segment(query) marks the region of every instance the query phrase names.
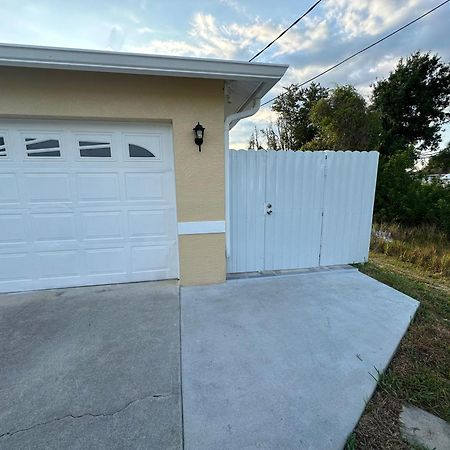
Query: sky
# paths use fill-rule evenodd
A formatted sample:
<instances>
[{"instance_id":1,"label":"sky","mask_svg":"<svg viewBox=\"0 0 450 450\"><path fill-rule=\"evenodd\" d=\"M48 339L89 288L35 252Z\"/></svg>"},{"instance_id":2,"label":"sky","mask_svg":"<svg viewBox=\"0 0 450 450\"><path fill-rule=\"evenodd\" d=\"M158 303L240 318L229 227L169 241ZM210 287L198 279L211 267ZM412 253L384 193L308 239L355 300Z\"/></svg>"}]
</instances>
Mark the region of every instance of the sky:
<instances>
[{"instance_id":1,"label":"sky","mask_svg":"<svg viewBox=\"0 0 450 450\"><path fill-rule=\"evenodd\" d=\"M0 42L22 44L200 57L241 60L247 61L313 4L315 0L246 0L164 0L73 0L69 3L58 0L0 0L2 23L0 30ZM443 0L323 0L316 9L260 56L255 62L290 64L285 76L264 99L270 99L292 83L299 83L318 73L439 4ZM446 63L450 61L450 39L448 29L450 21L450 3L395 36L317 80L323 85L333 87L339 84L352 84L369 99L372 84L378 79L386 77L400 59L418 50L438 53ZM267 105L252 117L241 121L230 133L231 148L247 148L250 135L255 126L260 129L276 121L276 116ZM450 141L450 125L443 133L443 145Z\"/></svg>"}]
</instances>

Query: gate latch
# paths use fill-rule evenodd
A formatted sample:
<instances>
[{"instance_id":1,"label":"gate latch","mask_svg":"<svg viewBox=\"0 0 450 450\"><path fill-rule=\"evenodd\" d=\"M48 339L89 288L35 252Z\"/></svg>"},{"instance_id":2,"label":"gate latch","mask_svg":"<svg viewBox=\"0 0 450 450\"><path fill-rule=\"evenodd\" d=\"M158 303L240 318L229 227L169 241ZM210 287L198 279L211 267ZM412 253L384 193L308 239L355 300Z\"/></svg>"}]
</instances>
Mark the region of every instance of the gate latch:
<instances>
[{"instance_id":1,"label":"gate latch","mask_svg":"<svg viewBox=\"0 0 450 450\"><path fill-rule=\"evenodd\" d=\"M267 215L271 215L273 211L272 208L272 204L270 203L265 203L265 212Z\"/></svg>"}]
</instances>

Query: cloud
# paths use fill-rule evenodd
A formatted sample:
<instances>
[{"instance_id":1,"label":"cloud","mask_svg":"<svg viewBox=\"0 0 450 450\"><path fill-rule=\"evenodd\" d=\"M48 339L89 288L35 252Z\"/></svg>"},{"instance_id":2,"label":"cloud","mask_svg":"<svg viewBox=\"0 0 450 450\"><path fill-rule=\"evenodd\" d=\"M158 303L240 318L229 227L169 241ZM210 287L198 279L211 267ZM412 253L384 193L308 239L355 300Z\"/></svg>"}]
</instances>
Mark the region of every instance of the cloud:
<instances>
[{"instance_id":1,"label":"cloud","mask_svg":"<svg viewBox=\"0 0 450 450\"><path fill-rule=\"evenodd\" d=\"M240 2L233 0L219 0L220 3L225 5L230 8L237 13L249 17L247 10Z\"/></svg>"},{"instance_id":2,"label":"cloud","mask_svg":"<svg viewBox=\"0 0 450 450\"><path fill-rule=\"evenodd\" d=\"M133 49L134 51L152 53L161 53L182 56L211 57L226 58L228 59L233 57L237 51L237 49L232 40L226 37L223 29L218 26L215 19L212 15L207 15L198 13L194 17L189 35L192 39L178 40L161 40L157 39L151 40L142 46Z\"/></svg>"},{"instance_id":3,"label":"cloud","mask_svg":"<svg viewBox=\"0 0 450 450\"><path fill-rule=\"evenodd\" d=\"M319 64L311 63L302 67L290 67L287 72L283 80L283 84L300 83L305 81L317 75L327 69L329 65L325 65Z\"/></svg>"},{"instance_id":4,"label":"cloud","mask_svg":"<svg viewBox=\"0 0 450 450\"><path fill-rule=\"evenodd\" d=\"M376 35L412 15L416 16L419 10L418 6L422 4L424 8L429 5L429 0L335 0L325 4L326 15L327 19L335 22L341 33L348 40L361 35Z\"/></svg>"},{"instance_id":5,"label":"cloud","mask_svg":"<svg viewBox=\"0 0 450 450\"><path fill-rule=\"evenodd\" d=\"M269 108L261 108L258 112L248 118L248 120L251 124L257 125L261 123L269 124L274 123L277 121L277 113L276 113Z\"/></svg>"},{"instance_id":6,"label":"cloud","mask_svg":"<svg viewBox=\"0 0 450 450\"><path fill-rule=\"evenodd\" d=\"M142 34L151 33L155 33L155 30L151 28L147 27L136 28L137 33Z\"/></svg>"},{"instance_id":7,"label":"cloud","mask_svg":"<svg viewBox=\"0 0 450 450\"><path fill-rule=\"evenodd\" d=\"M379 60L374 63L376 64L371 64L371 66L368 70L369 73L373 73L375 74L385 76L397 65L399 59L396 55L395 57L389 54L386 54Z\"/></svg>"},{"instance_id":8,"label":"cloud","mask_svg":"<svg viewBox=\"0 0 450 450\"><path fill-rule=\"evenodd\" d=\"M187 38L182 40L166 40L154 39L139 47L136 47L132 50L150 53L161 53L202 57L210 57L230 59L242 58L246 59L255 53L272 40L284 29L284 25L274 25L270 20L262 22L257 17L253 22L244 24L235 22L228 24L219 24L214 16L209 14L197 13L193 18ZM328 28L325 20L317 18L306 18L300 31L291 29L289 36L284 36L275 43L271 51L274 56L286 55L302 51L318 48L328 36Z\"/></svg>"},{"instance_id":9,"label":"cloud","mask_svg":"<svg viewBox=\"0 0 450 450\"><path fill-rule=\"evenodd\" d=\"M319 47L328 35L328 28L325 20L305 18L300 29L301 31L295 30L291 30L286 34L274 43L274 49L273 56L287 55L304 50L310 50ZM234 23L225 28L229 34L238 38L241 47L253 47L256 53L256 43L261 48L269 43L285 29L285 25L274 26L270 21L262 22L256 22L252 24L240 24Z\"/></svg>"}]
</instances>

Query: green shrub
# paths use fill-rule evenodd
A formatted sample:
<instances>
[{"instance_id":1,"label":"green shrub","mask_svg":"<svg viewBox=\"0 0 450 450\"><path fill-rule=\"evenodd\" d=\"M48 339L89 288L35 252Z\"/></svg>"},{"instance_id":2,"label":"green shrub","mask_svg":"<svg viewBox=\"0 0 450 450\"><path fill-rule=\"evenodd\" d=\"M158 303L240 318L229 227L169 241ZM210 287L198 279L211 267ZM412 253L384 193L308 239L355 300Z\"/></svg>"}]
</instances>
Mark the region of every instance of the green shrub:
<instances>
[{"instance_id":1,"label":"green shrub","mask_svg":"<svg viewBox=\"0 0 450 450\"><path fill-rule=\"evenodd\" d=\"M431 225L442 231L450 238L450 187L435 183L425 184L419 175L409 170L413 156L413 149L398 153L390 158L380 158L375 205L375 220L379 222L392 222L409 226Z\"/></svg>"}]
</instances>

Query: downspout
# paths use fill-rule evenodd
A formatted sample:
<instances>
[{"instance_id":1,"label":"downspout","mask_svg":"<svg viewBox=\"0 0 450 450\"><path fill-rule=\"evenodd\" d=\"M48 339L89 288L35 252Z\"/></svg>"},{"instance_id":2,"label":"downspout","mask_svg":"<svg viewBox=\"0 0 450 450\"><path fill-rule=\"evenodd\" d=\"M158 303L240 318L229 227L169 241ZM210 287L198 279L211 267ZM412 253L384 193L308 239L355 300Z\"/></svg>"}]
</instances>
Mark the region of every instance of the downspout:
<instances>
[{"instance_id":1,"label":"downspout","mask_svg":"<svg viewBox=\"0 0 450 450\"><path fill-rule=\"evenodd\" d=\"M229 134L231 123L234 121L249 117L255 114L260 109L260 99L253 98L253 106L250 108L234 114L232 114L226 117L224 123L224 137L225 159L225 216L226 250L226 258L228 259L230 255L230 248L231 244L230 237L230 181L229 179L230 175L230 159L229 138Z\"/></svg>"}]
</instances>

